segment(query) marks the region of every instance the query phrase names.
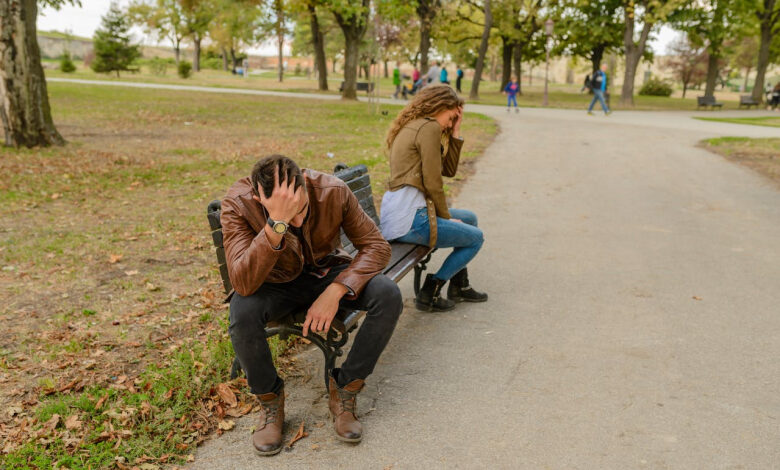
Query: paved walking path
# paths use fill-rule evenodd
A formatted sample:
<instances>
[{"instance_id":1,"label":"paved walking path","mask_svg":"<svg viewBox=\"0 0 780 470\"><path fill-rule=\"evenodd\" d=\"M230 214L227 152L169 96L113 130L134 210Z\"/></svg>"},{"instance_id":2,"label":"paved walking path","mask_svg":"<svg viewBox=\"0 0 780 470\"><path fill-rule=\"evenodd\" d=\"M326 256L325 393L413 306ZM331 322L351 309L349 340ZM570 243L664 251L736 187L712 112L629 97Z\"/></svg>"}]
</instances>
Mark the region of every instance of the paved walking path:
<instances>
[{"instance_id":1,"label":"paved walking path","mask_svg":"<svg viewBox=\"0 0 780 470\"><path fill-rule=\"evenodd\" d=\"M523 109L516 116L496 107L468 106L498 118L502 130L459 195L456 206L476 210L488 241L470 268L473 282L492 296L486 304L464 305L447 314L424 314L407 307L392 340L358 402L366 432L360 446L347 445L334 439L327 417L327 402L317 367L322 367L319 352L304 354L300 361L311 361L311 381L288 380L287 440L304 419L310 436L273 458L256 457L249 443L254 416L239 420L236 429L206 443L197 453L192 469L322 468L327 469L451 469L662 469L777 468L780 454L780 190L751 171L693 146L699 139L720 135L779 136L778 129L695 121L686 113L618 112L608 118L563 110ZM411 278L401 283L406 299L412 299Z\"/></svg>"}]
</instances>

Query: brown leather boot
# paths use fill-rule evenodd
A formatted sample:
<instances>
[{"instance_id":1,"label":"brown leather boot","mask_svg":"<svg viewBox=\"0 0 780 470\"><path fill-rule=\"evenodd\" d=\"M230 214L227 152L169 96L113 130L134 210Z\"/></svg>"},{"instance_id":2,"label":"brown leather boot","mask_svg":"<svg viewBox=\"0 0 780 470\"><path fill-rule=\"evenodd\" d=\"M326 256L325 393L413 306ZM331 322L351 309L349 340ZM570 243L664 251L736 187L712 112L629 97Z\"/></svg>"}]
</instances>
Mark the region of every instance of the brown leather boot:
<instances>
[{"instance_id":1,"label":"brown leather boot","mask_svg":"<svg viewBox=\"0 0 780 470\"><path fill-rule=\"evenodd\" d=\"M283 442L282 437L282 433L284 421L284 388L278 394L274 393L267 393L258 396L261 406L259 421L255 431L252 436L252 441L258 455L266 456L275 455L281 451Z\"/></svg>"},{"instance_id":2,"label":"brown leather boot","mask_svg":"<svg viewBox=\"0 0 780 470\"><path fill-rule=\"evenodd\" d=\"M331 375L329 385L329 407L334 426L338 439L347 442L356 443L362 441L362 425L358 420L356 414L356 396L362 389L364 385L364 381L359 379L354 380L342 388L339 388L335 379Z\"/></svg>"}]
</instances>

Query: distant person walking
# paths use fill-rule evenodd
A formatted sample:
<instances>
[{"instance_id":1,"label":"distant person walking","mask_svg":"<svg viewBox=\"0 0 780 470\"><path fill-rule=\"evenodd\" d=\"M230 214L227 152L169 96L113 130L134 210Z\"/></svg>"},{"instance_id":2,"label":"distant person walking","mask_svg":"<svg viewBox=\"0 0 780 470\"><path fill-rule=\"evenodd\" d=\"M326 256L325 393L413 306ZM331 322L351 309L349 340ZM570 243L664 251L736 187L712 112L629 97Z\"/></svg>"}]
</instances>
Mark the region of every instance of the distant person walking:
<instances>
[{"instance_id":1,"label":"distant person walking","mask_svg":"<svg viewBox=\"0 0 780 470\"><path fill-rule=\"evenodd\" d=\"M419 70L416 65L414 68L414 70L412 76L412 82L415 83L420 79L420 75L421 75Z\"/></svg>"},{"instance_id":2,"label":"distant person walking","mask_svg":"<svg viewBox=\"0 0 780 470\"><path fill-rule=\"evenodd\" d=\"M393 96L396 99L398 99L401 92L402 80L401 82L400 62L396 62L396 66L393 70L393 83L396 87L395 92Z\"/></svg>"},{"instance_id":3,"label":"distant person walking","mask_svg":"<svg viewBox=\"0 0 780 470\"><path fill-rule=\"evenodd\" d=\"M507 97L507 112L510 112L510 108L512 103L514 104L516 114L519 113L518 105L517 103L516 96L519 91L519 84L517 80L517 77L513 75L510 82L506 85L504 89L504 93Z\"/></svg>"},{"instance_id":4,"label":"distant person walking","mask_svg":"<svg viewBox=\"0 0 780 470\"><path fill-rule=\"evenodd\" d=\"M442 66L440 70L440 75L439 79L442 84L451 84L448 80L448 72L445 66Z\"/></svg>"},{"instance_id":5,"label":"distant person walking","mask_svg":"<svg viewBox=\"0 0 780 470\"><path fill-rule=\"evenodd\" d=\"M464 78L464 73L460 66L458 64L456 74L456 90L458 93L462 93L461 87L463 76Z\"/></svg>"},{"instance_id":6,"label":"distant person walking","mask_svg":"<svg viewBox=\"0 0 780 470\"><path fill-rule=\"evenodd\" d=\"M438 81L440 77L440 69L439 62L437 62L431 66L426 75L426 83L429 84L434 83Z\"/></svg>"},{"instance_id":7,"label":"distant person walking","mask_svg":"<svg viewBox=\"0 0 780 470\"><path fill-rule=\"evenodd\" d=\"M586 90L591 91L591 75L589 74L585 76L585 77L582 88L581 87L580 93L584 92Z\"/></svg>"},{"instance_id":8,"label":"distant person walking","mask_svg":"<svg viewBox=\"0 0 780 470\"><path fill-rule=\"evenodd\" d=\"M605 101L605 95L607 87L607 76L606 72L607 68L607 64L602 64L600 70L594 73L590 82L590 88L592 89L594 96L588 108L588 115L593 115L592 111L597 101L599 102L606 115L610 114L611 112Z\"/></svg>"}]
</instances>

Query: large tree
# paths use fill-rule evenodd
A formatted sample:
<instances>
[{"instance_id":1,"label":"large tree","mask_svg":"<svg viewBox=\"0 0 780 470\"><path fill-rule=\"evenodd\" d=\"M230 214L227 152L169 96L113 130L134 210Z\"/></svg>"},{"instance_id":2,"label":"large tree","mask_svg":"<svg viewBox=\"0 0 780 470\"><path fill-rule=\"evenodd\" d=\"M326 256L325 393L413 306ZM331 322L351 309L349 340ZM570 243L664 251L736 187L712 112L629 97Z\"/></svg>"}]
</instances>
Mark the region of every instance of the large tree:
<instances>
[{"instance_id":1,"label":"large tree","mask_svg":"<svg viewBox=\"0 0 780 470\"><path fill-rule=\"evenodd\" d=\"M764 84L766 72L771 59L770 49L774 38L780 35L780 0L757 0L758 8L754 10L759 21L760 37L756 78L752 95L753 99L760 102L764 99Z\"/></svg>"},{"instance_id":2,"label":"large tree","mask_svg":"<svg viewBox=\"0 0 780 470\"><path fill-rule=\"evenodd\" d=\"M357 100L356 88L360 46L369 25L370 4L372 0L326 0L327 7L333 14L342 31L345 41L344 87L342 93L342 99Z\"/></svg>"},{"instance_id":3,"label":"large tree","mask_svg":"<svg viewBox=\"0 0 780 470\"><path fill-rule=\"evenodd\" d=\"M663 22L679 5L683 4L684 0L622 0L623 6L624 26L623 37L625 61L625 71L621 94L621 104L633 106L634 80L639 63L646 51L647 42L654 27ZM636 31L638 25L642 26L637 36Z\"/></svg>"},{"instance_id":4,"label":"large tree","mask_svg":"<svg viewBox=\"0 0 780 470\"><path fill-rule=\"evenodd\" d=\"M591 71L596 73L606 54L619 52L623 44L623 35L624 27L621 12L622 0L564 0L554 5L553 12L555 19L555 30L558 46L556 52L584 58L591 62Z\"/></svg>"},{"instance_id":5,"label":"large tree","mask_svg":"<svg viewBox=\"0 0 780 470\"><path fill-rule=\"evenodd\" d=\"M689 4L670 17L671 21L681 29L687 32L694 43L702 45L706 47L708 61L707 66L707 76L705 90L705 96L712 96L720 74L720 69L725 62L724 58L727 52L727 46L735 41L744 33L751 0L699 0L701 1Z\"/></svg>"},{"instance_id":6,"label":"large tree","mask_svg":"<svg viewBox=\"0 0 780 470\"><path fill-rule=\"evenodd\" d=\"M706 71L707 55L706 50L703 46L692 43L686 34L682 34L668 46L669 58L665 64L666 68L670 69L678 80L683 84L683 92L682 97L684 98L688 89L693 85L697 85L704 81L706 77Z\"/></svg>"},{"instance_id":7,"label":"large tree","mask_svg":"<svg viewBox=\"0 0 780 470\"><path fill-rule=\"evenodd\" d=\"M3 127L5 145L17 147L22 146L28 147L58 145L65 144L64 140L55 127L51 115L46 82L41 62L40 51L37 40L37 28L36 24L38 8L36 0L0 0L0 121ZM79 0L47 0L40 3L57 8L66 3L80 5Z\"/></svg>"},{"instance_id":8,"label":"large tree","mask_svg":"<svg viewBox=\"0 0 780 470\"><path fill-rule=\"evenodd\" d=\"M193 45L193 71L200 71L200 67L201 45L203 40L207 35L209 27L217 12L216 10L217 6L213 0L180 0L185 26L185 33L191 38Z\"/></svg>"}]
</instances>

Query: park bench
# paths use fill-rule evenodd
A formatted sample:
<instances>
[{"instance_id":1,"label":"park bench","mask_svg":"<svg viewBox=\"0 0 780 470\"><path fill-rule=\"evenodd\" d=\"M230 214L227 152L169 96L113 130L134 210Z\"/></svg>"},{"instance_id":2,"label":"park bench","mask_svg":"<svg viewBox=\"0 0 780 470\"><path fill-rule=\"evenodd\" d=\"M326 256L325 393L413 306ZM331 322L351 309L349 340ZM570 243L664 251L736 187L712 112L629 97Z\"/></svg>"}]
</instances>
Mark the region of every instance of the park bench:
<instances>
[{"instance_id":1,"label":"park bench","mask_svg":"<svg viewBox=\"0 0 780 470\"><path fill-rule=\"evenodd\" d=\"M701 107L705 107L705 109L709 107L714 110L715 106L722 110L723 103L717 103L714 96L698 96L697 99L697 111Z\"/></svg>"},{"instance_id":2,"label":"park bench","mask_svg":"<svg viewBox=\"0 0 780 470\"><path fill-rule=\"evenodd\" d=\"M356 329L358 322L365 315L366 311L341 309L336 315L326 336L310 332L306 338L323 352L325 363L325 386L328 387L330 374L337 358L343 355L342 349L349 339L349 334ZM414 269L414 288L415 294L419 291L422 273L430 259L433 249L425 246L396 242L391 242L392 253L391 259L383 273L397 284L410 270ZM350 168L343 164L337 164L333 173L344 181L357 198L363 210L379 227L379 219L374 203L370 180L366 166L361 164ZM208 205L207 214L223 285L227 297L225 301L228 302L233 291L227 270L220 217L221 211L221 201L215 200ZM293 313L275 322L269 322L266 326L265 333L267 338L277 335L282 339L286 339L291 335L302 336L302 326L306 316L306 310ZM342 230L341 235L341 245L350 255L354 255L357 251ZM236 378L242 369L236 357L231 367L231 378Z\"/></svg>"},{"instance_id":3,"label":"park bench","mask_svg":"<svg viewBox=\"0 0 780 470\"><path fill-rule=\"evenodd\" d=\"M750 95L741 95L740 97L739 108L743 108L741 107L746 105L749 110L751 106L756 106L756 109L760 103L753 99L754 98Z\"/></svg>"},{"instance_id":4,"label":"park bench","mask_svg":"<svg viewBox=\"0 0 780 470\"><path fill-rule=\"evenodd\" d=\"M374 82L356 82L356 91L366 91L367 94L373 92L374 88ZM345 82L343 80L340 84L339 92L343 92L345 86Z\"/></svg>"}]
</instances>

